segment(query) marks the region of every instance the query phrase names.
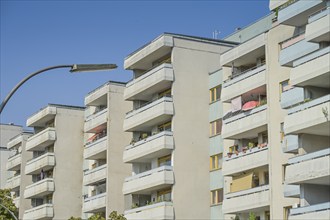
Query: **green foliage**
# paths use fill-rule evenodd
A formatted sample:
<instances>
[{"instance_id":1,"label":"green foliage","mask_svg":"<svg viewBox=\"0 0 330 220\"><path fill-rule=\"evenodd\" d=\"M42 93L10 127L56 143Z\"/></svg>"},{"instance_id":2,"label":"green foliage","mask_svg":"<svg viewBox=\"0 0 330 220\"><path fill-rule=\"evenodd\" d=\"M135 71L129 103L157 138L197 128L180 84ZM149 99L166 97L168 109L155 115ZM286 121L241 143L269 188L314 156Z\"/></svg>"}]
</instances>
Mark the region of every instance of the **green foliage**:
<instances>
[{"instance_id":1,"label":"green foliage","mask_svg":"<svg viewBox=\"0 0 330 220\"><path fill-rule=\"evenodd\" d=\"M83 220L79 217L75 217L71 216L68 220Z\"/></svg>"},{"instance_id":2,"label":"green foliage","mask_svg":"<svg viewBox=\"0 0 330 220\"><path fill-rule=\"evenodd\" d=\"M0 189L0 203L2 206L1 205L0 208L0 220L13 220L15 219L9 211L7 211L10 210L17 218L18 214L18 210L14 203L13 204L13 200L11 196L10 189ZM7 208L8 210L2 207L3 206Z\"/></svg>"},{"instance_id":3,"label":"green foliage","mask_svg":"<svg viewBox=\"0 0 330 220\"><path fill-rule=\"evenodd\" d=\"M256 216L255 213L251 212L249 214L249 220L256 220Z\"/></svg>"},{"instance_id":4,"label":"green foliage","mask_svg":"<svg viewBox=\"0 0 330 220\"><path fill-rule=\"evenodd\" d=\"M104 216L103 218L104 215L101 213L97 213L93 215L88 218L88 220L106 220Z\"/></svg>"},{"instance_id":5,"label":"green foliage","mask_svg":"<svg viewBox=\"0 0 330 220\"><path fill-rule=\"evenodd\" d=\"M127 220L124 216L124 215L116 213L118 212L116 211L112 211L109 216L109 220Z\"/></svg>"}]
</instances>

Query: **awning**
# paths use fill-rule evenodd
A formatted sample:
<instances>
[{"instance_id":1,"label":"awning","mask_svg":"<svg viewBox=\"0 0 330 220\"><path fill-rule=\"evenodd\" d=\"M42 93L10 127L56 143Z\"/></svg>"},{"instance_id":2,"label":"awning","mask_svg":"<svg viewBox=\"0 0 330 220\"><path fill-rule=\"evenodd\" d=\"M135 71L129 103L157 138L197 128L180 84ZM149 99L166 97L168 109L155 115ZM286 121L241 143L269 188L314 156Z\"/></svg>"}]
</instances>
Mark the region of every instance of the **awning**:
<instances>
[{"instance_id":1,"label":"awning","mask_svg":"<svg viewBox=\"0 0 330 220\"><path fill-rule=\"evenodd\" d=\"M257 101L251 101L247 102L243 105L242 109L243 111L247 111L252 109L258 106L259 102Z\"/></svg>"},{"instance_id":2,"label":"awning","mask_svg":"<svg viewBox=\"0 0 330 220\"><path fill-rule=\"evenodd\" d=\"M252 184L253 172L249 172L249 173L244 174L237 177L233 177L232 183L231 186L231 192L235 192L252 188Z\"/></svg>"}]
</instances>

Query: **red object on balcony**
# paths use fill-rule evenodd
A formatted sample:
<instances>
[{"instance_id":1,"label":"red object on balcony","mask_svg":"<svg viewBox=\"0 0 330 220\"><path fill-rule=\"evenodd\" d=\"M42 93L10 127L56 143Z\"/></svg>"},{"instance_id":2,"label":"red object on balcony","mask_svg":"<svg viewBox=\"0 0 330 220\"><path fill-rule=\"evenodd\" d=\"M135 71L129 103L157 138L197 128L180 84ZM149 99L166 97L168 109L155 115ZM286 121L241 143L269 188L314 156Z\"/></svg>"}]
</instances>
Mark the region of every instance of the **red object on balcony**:
<instances>
[{"instance_id":1,"label":"red object on balcony","mask_svg":"<svg viewBox=\"0 0 330 220\"><path fill-rule=\"evenodd\" d=\"M242 109L243 111L247 111L252 109L258 106L259 102L257 101L251 101L247 102L243 105Z\"/></svg>"}]
</instances>

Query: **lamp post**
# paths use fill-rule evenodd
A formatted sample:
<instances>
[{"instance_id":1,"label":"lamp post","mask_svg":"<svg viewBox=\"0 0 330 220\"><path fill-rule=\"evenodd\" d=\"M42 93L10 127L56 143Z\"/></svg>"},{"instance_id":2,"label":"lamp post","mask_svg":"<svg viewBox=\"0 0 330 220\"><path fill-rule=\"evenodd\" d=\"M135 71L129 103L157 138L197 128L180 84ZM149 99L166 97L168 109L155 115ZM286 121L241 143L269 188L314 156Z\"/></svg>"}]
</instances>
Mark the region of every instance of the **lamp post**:
<instances>
[{"instance_id":1,"label":"lamp post","mask_svg":"<svg viewBox=\"0 0 330 220\"><path fill-rule=\"evenodd\" d=\"M33 77L39 74L53 69L64 68L71 68L70 71L71 73L80 72L89 72L100 71L109 70L117 68L117 64L74 64L70 65L60 65L48 67L40 70L29 75L19 82L11 91L5 98L2 102L0 106L0 114L1 114L4 108L11 97L18 89L23 84L28 80Z\"/></svg>"}]
</instances>

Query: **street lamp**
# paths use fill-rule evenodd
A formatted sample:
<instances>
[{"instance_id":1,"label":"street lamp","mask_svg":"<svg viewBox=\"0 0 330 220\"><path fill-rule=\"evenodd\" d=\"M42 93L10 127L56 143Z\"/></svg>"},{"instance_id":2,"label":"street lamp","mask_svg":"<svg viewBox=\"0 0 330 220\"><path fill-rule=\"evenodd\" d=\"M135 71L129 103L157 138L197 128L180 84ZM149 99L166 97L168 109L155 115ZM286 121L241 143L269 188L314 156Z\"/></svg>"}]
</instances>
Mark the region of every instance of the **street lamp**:
<instances>
[{"instance_id":1,"label":"street lamp","mask_svg":"<svg viewBox=\"0 0 330 220\"><path fill-rule=\"evenodd\" d=\"M17 84L5 98L1 104L0 107L0 114L1 114L4 108L11 97L21 85L34 76L35 76L43 72L45 72L49 70L61 68L71 68L70 72L72 73L81 72L89 72L100 71L109 70L117 68L117 64L73 64L71 65L60 65L48 67L40 70L29 75Z\"/></svg>"}]
</instances>

